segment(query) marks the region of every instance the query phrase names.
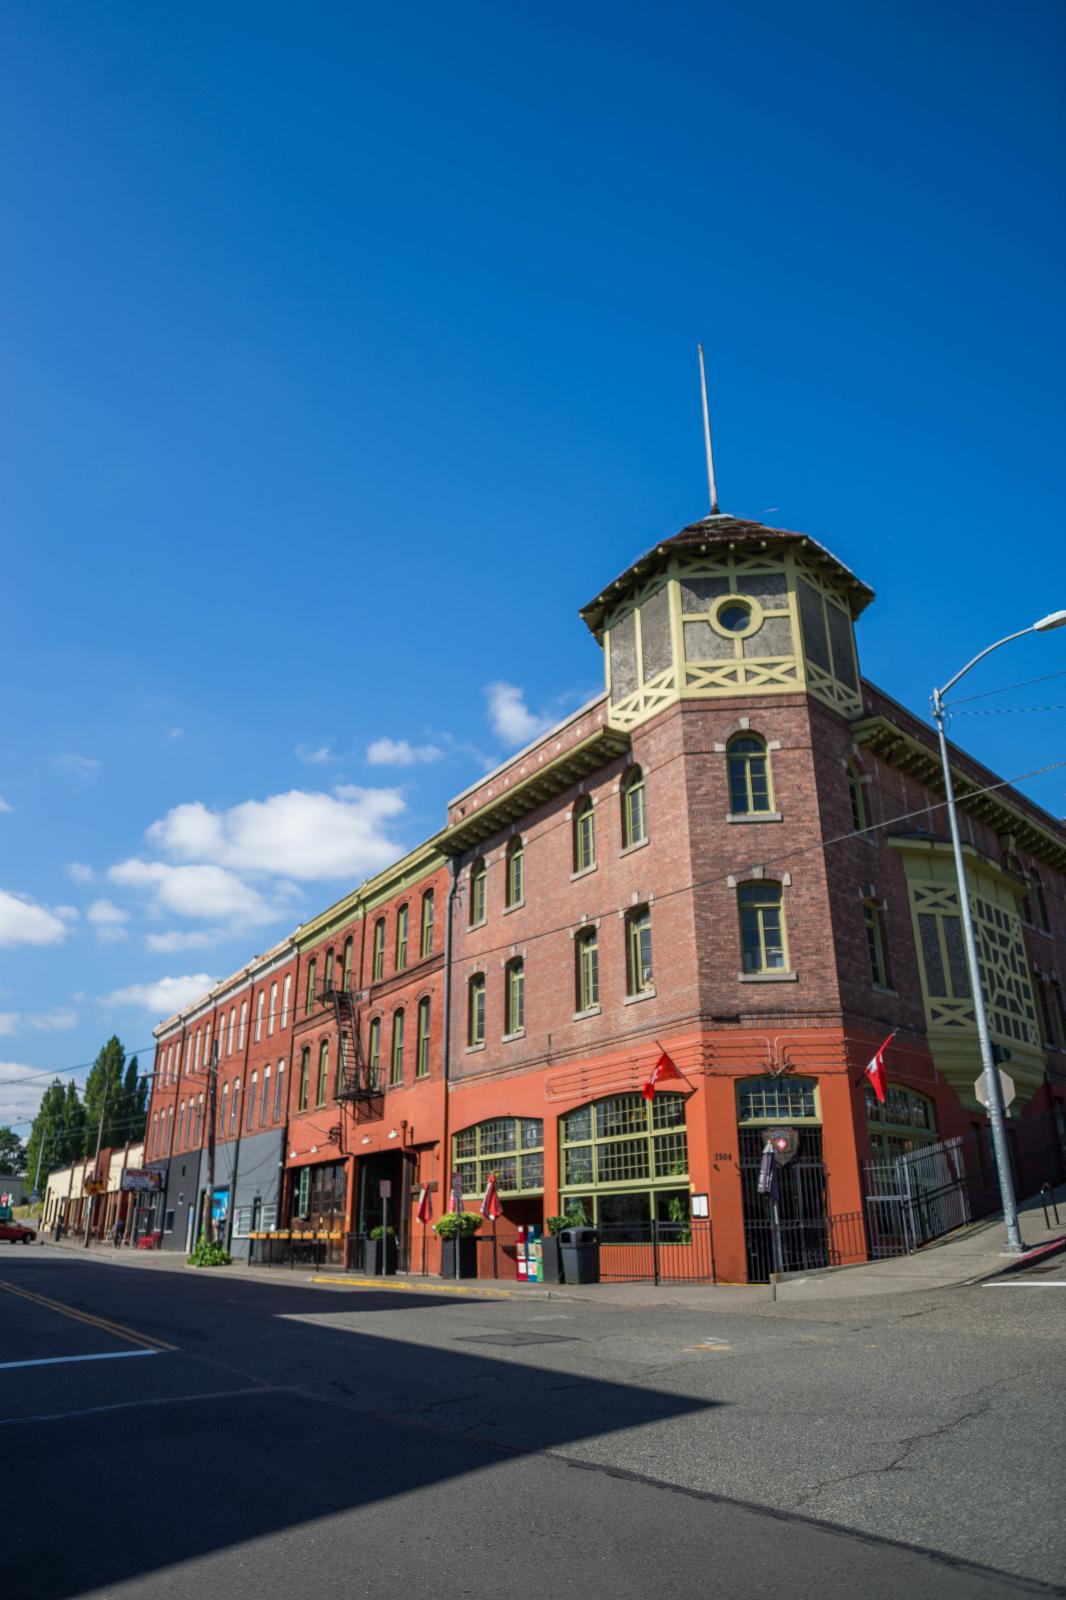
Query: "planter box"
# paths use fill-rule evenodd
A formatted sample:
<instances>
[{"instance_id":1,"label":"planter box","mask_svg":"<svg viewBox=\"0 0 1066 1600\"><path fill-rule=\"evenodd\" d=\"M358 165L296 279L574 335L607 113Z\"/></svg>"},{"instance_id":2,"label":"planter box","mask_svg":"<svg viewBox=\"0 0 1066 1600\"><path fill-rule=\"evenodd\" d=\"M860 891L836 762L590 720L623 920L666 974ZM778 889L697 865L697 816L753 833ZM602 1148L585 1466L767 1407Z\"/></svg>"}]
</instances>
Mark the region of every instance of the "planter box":
<instances>
[{"instance_id":1,"label":"planter box","mask_svg":"<svg viewBox=\"0 0 1066 1600\"><path fill-rule=\"evenodd\" d=\"M477 1239L469 1234L456 1240L442 1239L441 1244L441 1266L440 1277L445 1278L477 1278ZM458 1246L459 1270L456 1275L456 1250Z\"/></svg>"},{"instance_id":2,"label":"planter box","mask_svg":"<svg viewBox=\"0 0 1066 1600\"><path fill-rule=\"evenodd\" d=\"M395 1275L397 1264L397 1246L394 1236L382 1240L366 1239L364 1247L364 1270L367 1275Z\"/></svg>"},{"instance_id":3,"label":"planter box","mask_svg":"<svg viewBox=\"0 0 1066 1600\"><path fill-rule=\"evenodd\" d=\"M550 1284L559 1284L564 1281L562 1272L561 1249L558 1239L555 1235L546 1234L541 1241L543 1276L543 1282Z\"/></svg>"}]
</instances>

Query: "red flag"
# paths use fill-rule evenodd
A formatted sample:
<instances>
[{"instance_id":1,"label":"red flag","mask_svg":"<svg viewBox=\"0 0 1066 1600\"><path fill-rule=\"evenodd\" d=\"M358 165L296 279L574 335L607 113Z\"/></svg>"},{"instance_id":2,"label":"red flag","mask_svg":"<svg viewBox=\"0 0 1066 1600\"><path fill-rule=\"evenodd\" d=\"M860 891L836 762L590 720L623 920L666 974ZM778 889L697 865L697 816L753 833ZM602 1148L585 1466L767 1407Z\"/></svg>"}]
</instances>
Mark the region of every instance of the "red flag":
<instances>
[{"instance_id":1,"label":"red flag","mask_svg":"<svg viewBox=\"0 0 1066 1600\"><path fill-rule=\"evenodd\" d=\"M421 1193L416 1215L418 1221L424 1225L430 1221L432 1213L430 1191L428 1186L424 1186Z\"/></svg>"},{"instance_id":2,"label":"red flag","mask_svg":"<svg viewBox=\"0 0 1066 1600\"><path fill-rule=\"evenodd\" d=\"M661 1081L672 1079L684 1082L683 1077L669 1056L663 1050L652 1072L642 1088L641 1092L643 1097L649 1101L653 1100L656 1087Z\"/></svg>"},{"instance_id":3,"label":"red flag","mask_svg":"<svg viewBox=\"0 0 1066 1600\"><path fill-rule=\"evenodd\" d=\"M886 1097L886 1073L884 1057L888 1047L898 1030L893 1030L875 1054L867 1064L864 1071L869 1080L880 1103L884 1105Z\"/></svg>"},{"instance_id":4,"label":"red flag","mask_svg":"<svg viewBox=\"0 0 1066 1600\"><path fill-rule=\"evenodd\" d=\"M498 1197L496 1176L494 1172L489 1176L480 1209L483 1216L494 1222L502 1215L502 1208Z\"/></svg>"}]
</instances>

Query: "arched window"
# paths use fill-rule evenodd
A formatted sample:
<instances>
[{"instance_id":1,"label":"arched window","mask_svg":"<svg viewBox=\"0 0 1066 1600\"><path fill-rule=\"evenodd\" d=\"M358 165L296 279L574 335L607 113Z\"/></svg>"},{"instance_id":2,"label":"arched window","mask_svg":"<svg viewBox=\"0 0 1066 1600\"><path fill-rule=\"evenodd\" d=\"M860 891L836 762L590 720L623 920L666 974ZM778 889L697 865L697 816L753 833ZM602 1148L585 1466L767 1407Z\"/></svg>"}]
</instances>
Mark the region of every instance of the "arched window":
<instances>
[{"instance_id":1,"label":"arched window","mask_svg":"<svg viewBox=\"0 0 1066 1600\"><path fill-rule=\"evenodd\" d=\"M405 903L398 908L396 919L396 941L395 962L396 970L401 971L407 966L409 919L409 906Z\"/></svg>"},{"instance_id":2,"label":"arched window","mask_svg":"<svg viewBox=\"0 0 1066 1600\"><path fill-rule=\"evenodd\" d=\"M316 958L311 958L308 964L305 1000L305 1014L311 1014L314 1008L316 993L317 963Z\"/></svg>"},{"instance_id":3,"label":"arched window","mask_svg":"<svg viewBox=\"0 0 1066 1600\"><path fill-rule=\"evenodd\" d=\"M482 1046L485 1041L485 977L483 973L475 973L468 982L467 1039L468 1047Z\"/></svg>"},{"instance_id":4,"label":"arched window","mask_svg":"<svg viewBox=\"0 0 1066 1600\"><path fill-rule=\"evenodd\" d=\"M598 934L594 927L581 933L575 940L575 988L576 1010L583 1013L599 1007Z\"/></svg>"},{"instance_id":5,"label":"arched window","mask_svg":"<svg viewBox=\"0 0 1066 1600\"><path fill-rule=\"evenodd\" d=\"M238 1034L238 1048L239 1050L244 1048L247 1024L248 1000L243 1000L241 1004Z\"/></svg>"},{"instance_id":6,"label":"arched window","mask_svg":"<svg viewBox=\"0 0 1066 1600\"><path fill-rule=\"evenodd\" d=\"M180 1149L184 1147L184 1142L186 1115L186 1101L182 1100L180 1106L177 1128L176 1148Z\"/></svg>"},{"instance_id":7,"label":"arched window","mask_svg":"<svg viewBox=\"0 0 1066 1600\"><path fill-rule=\"evenodd\" d=\"M197 1028L194 1039L193 1064L193 1072L198 1071L200 1066L201 1033Z\"/></svg>"},{"instance_id":8,"label":"arched window","mask_svg":"<svg viewBox=\"0 0 1066 1600\"><path fill-rule=\"evenodd\" d=\"M595 865L595 840L593 804L589 796L583 796L574 808L573 817L573 869L575 873L587 871Z\"/></svg>"},{"instance_id":9,"label":"arched window","mask_svg":"<svg viewBox=\"0 0 1066 1600\"><path fill-rule=\"evenodd\" d=\"M934 1104L928 1097L901 1085L888 1084L884 1106L880 1103L869 1084L865 1088L865 1104L871 1152L875 1161L888 1162L913 1150L937 1142L937 1133ZM880 1173L875 1167L871 1176L876 1186ZM892 1172L888 1169L885 1178Z\"/></svg>"},{"instance_id":10,"label":"arched window","mask_svg":"<svg viewBox=\"0 0 1066 1600\"><path fill-rule=\"evenodd\" d=\"M229 1023L227 1043L227 1054L232 1055L235 1046L236 1028L236 1011L234 1007L231 1007L229 1018Z\"/></svg>"},{"instance_id":11,"label":"arched window","mask_svg":"<svg viewBox=\"0 0 1066 1600\"><path fill-rule=\"evenodd\" d=\"M254 1038L256 1044L261 1040L266 993L262 988L257 996L255 1017Z\"/></svg>"},{"instance_id":12,"label":"arched window","mask_svg":"<svg viewBox=\"0 0 1066 1600\"><path fill-rule=\"evenodd\" d=\"M277 1069L273 1117L274 1121L280 1120L284 1109L284 1096L285 1064L284 1060L279 1060Z\"/></svg>"},{"instance_id":13,"label":"arched window","mask_svg":"<svg viewBox=\"0 0 1066 1600\"><path fill-rule=\"evenodd\" d=\"M640 766L630 767L624 778L621 790L622 812L622 848L629 848L645 841L648 836L646 795L644 777Z\"/></svg>"},{"instance_id":14,"label":"arched window","mask_svg":"<svg viewBox=\"0 0 1066 1600\"><path fill-rule=\"evenodd\" d=\"M325 995L332 994L334 983L334 971L335 957L333 947L326 950L323 986Z\"/></svg>"},{"instance_id":15,"label":"arched window","mask_svg":"<svg viewBox=\"0 0 1066 1600\"><path fill-rule=\"evenodd\" d=\"M738 900L742 953L742 970L746 975L786 970L788 965L780 884L770 880L741 884L738 890Z\"/></svg>"},{"instance_id":16,"label":"arched window","mask_svg":"<svg viewBox=\"0 0 1066 1600\"><path fill-rule=\"evenodd\" d=\"M271 984L268 1014L268 1036L272 1036L275 1030L277 1015L278 985L276 981Z\"/></svg>"},{"instance_id":17,"label":"arched window","mask_svg":"<svg viewBox=\"0 0 1066 1600\"><path fill-rule=\"evenodd\" d=\"M342 986L346 991L350 989L353 957L353 939L350 935L345 941L343 949L342 968Z\"/></svg>"},{"instance_id":18,"label":"arched window","mask_svg":"<svg viewBox=\"0 0 1066 1600\"><path fill-rule=\"evenodd\" d=\"M204 1097L202 1091L197 1098L195 1138L198 1145L201 1140L203 1132L204 1110Z\"/></svg>"},{"instance_id":19,"label":"arched window","mask_svg":"<svg viewBox=\"0 0 1066 1600\"><path fill-rule=\"evenodd\" d=\"M282 995L281 1027L285 1028L288 1024L292 978L292 974L290 973L285 976Z\"/></svg>"},{"instance_id":20,"label":"arched window","mask_svg":"<svg viewBox=\"0 0 1066 1600\"><path fill-rule=\"evenodd\" d=\"M421 905L421 925L420 954L423 959L428 957L432 953L434 933L434 893L431 888L423 894Z\"/></svg>"},{"instance_id":21,"label":"arched window","mask_svg":"<svg viewBox=\"0 0 1066 1600\"><path fill-rule=\"evenodd\" d=\"M271 1065L265 1065L263 1073L263 1084L259 1123L262 1128L266 1123L268 1118L270 1106L271 1074Z\"/></svg>"},{"instance_id":22,"label":"arched window","mask_svg":"<svg viewBox=\"0 0 1066 1600\"><path fill-rule=\"evenodd\" d=\"M428 1076L430 1069L429 1053L430 1044L431 1001L429 996L424 996L418 1003L416 1076L420 1078Z\"/></svg>"},{"instance_id":23,"label":"arched window","mask_svg":"<svg viewBox=\"0 0 1066 1600\"><path fill-rule=\"evenodd\" d=\"M469 922L472 927L483 923L486 919L486 908L487 868L483 858L479 858L472 865L470 879L470 893Z\"/></svg>"},{"instance_id":24,"label":"arched window","mask_svg":"<svg viewBox=\"0 0 1066 1600\"><path fill-rule=\"evenodd\" d=\"M491 1174L495 1174L499 1194L541 1194L544 1184L543 1119L538 1118L499 1117L455 1133L452 1143L453 1172L461 1178L465 1194L483 1193Z\"/></svg>"},{"instance_id":25,"label":"arched window","mask_svg":"<svg viewBox=\"0 0 1066 1600\"><path fill-rule=\"evenodd\" d=\"M298 1093L298 1110L302 1112L307 1110L310 1090L310 1047L305 1046L301 1052L300 1071Z\"/></svg>"},{"instance_id":26,"label":"arched window","mask_svg":"<svg viewBox=\"0 0 1066 1600\"><path fill-rule=\"evenodd\" d=\"M627 994L633 996L650 991L653 985L651 922L649 906L637 906L626 914L627 954Z\"/></svg>"},{"instance_id":27,"label":"arched window","mask_svg":"<svg viewBox=\"0 0 1066 1600\"><path fill-rule=\"evenodd\" d=\"M735 737L729 742L727 755L730 790L730 811L732 815L743 816L772 812L772 804L768 753L765 742L756 735L744 734Z\"/></svg>"},{"instance_id":28,"label":"arched window","mask_svg":"<svg viewBox=\"0 0 1066 1600\"><path fill-rule=\"evenodd\" d=\"M508 843L506 854L506 906L510 908L521 904L525 897L524 860L524 846L521 836L517 836Z\"/></svg>"},{"instance_id":29,"label":"arched window","mask_svg":"<svg viewBox=\"0 0 1066 1600\"><path fill-rule=\"evenodd\" d=\"M876 899L865 898L863 902L863 914L873 983L884 988L889 987L888 965L886 960L883 921L881 911Z\"/></svg>"},{"instance_id":30,"label":"arched window","mask_svg":"<svg viewBox=\"0 0 1066 1600\"><path fill-rule=\"evenodd\" d=\"M345 1090L349 1059L349 1038L347 1032L342 1031L339 1036L337 1051L334 1099L340 1100Z\"/></svg>"},{"instance_id":31,"label":"arched window","mask_svg":"<svg viewBox=\"0 0 1066 1600\"><path fill-rule=\"evenodd\" d=\"M590 1221L605 1227L641 1226L655 1220L684 1226L689 1218L688 1159L684 1094L660 1089L649 1103L638 1093L613 1096L576 1109L560 1118L560 1209L582 1208Z\"/></svg>"},{"instance_id":32,"label":"arched window","mask_svg":"<svg viewBox=\"0 0 1066 1600\"><path fill-rule=\"evenodd\" d=\"M223 1084L218 1117L218 1137L224 1136L228 1113L230 1085L227 1081Z\"/></svg>"},{"instance_id":33,"label":"arched window","mask_svg":"<svg viewBox=\"0 0 1066 1600\"><path fill-rule=\"evenodd\" d=\"M368 1086L375 1091L379 1085L380 1067L381 1017L375 1017L370 1021L368 1033Z\"/></svg>"},{"instance_id":34,"label":"arched window","mask_svg":"<svg viewBox=\"0 0 1066 1600\"><path fill-rule=\"evenodd\" d=\"M404 1008L399 1008L394 1013L392 1023L392 1044L390 1068L390 1087L400 1086L403 1082L405 1015Z\"/></svg>"},{"instance_id":35,"label":"arched window","mask_svg":"<svg viewBox=\"0 0 1066 1600\"><path fill-rule=\"evenodd\" d=\"M204 1054L203 1058L205 1067L211 1064L211 1043L212 1025L209 1020L205 1027L205 1031Z\"/></svg>"},{"instance_id":36,"label":"arched window","mask_svg":"<svg viewBox=\"0 0 1066 1600\"><path fill-rule=\"evenodd\" d=\"M505 1035L513 1036L524 1032L525 1012L524 1008L525 994L524 962L517 958L508 962L505 971Z\"/></svg>"},{"instance_id":37,"label":"arched window","mask_svg":"<svg viewBox=\"0 0 1066 1600\"><path fill-rule=\"evenodd\" d=\"M857 832L862 832L867 826L866 808L861 778L855 766L850 761L847 765L847 779L852 827Z\"/></svg>"},{"instance_id":38,"label":"arched window","mask_svg":"<svg viewBox=\"0 0 1066 1600\"><path fill-rule=\"evenodd\" d=\"M238 1077L234 1082L230 1108L229 1127L229 1134L232 1138L236 1132L239 1121L239 1116L241 1081Z\"/></svg>"},{"instance_id":39,"label":"arched window","mask_svg":"<svg viewBox=\"0 0 1066 1600\"><path fill-rule=\"evenodd\" d=\"M373 941L372 970L372 981L377 982L383 978L384 968L385 938L385 918L379 918L375 923Z\"/></svg>"},{"instance_id":40,"label":"arched window","mask_svg":"<svg viewBox=\"0 0 1066 1600\"><path fill-rule=\"evenodd\" d=\"M320 1041L316 1088L316 1106L321 1107L325 1105L327 1096L329 1054L329 1045L327 1040Z\"/></svg>"},{"instance_id":41,"label":"arched window","mask_svg":"<svg viewBox=\"0 0 1066 1600\"><path fill-rule=\"evenodd\" d=\"M246 1117L246 1128L250 1131L254 1127L258 1089L258 1071L253 1071L250 1078L247 1100Z\"/></svg>"}]
</instances>

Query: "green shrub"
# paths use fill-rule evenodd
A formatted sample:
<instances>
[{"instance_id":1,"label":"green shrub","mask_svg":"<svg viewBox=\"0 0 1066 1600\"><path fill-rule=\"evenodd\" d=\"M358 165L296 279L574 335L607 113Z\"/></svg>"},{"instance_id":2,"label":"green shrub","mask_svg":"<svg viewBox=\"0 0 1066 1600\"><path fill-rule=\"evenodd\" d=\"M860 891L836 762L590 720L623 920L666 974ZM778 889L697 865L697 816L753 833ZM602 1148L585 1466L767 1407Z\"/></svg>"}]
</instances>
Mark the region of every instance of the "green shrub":
<instances>
[{"instance_id":1,"label":"green shrub","mask_svg":"<svg viewBox=\"0 0 1066 1600\"><path fill-rule=\"evenodd\" d=\"M586 1225L587 1219L583 1208L579 1205L569 1207L565 1214L552 1216L546 1219L546 1226L550 1234L557 1235L563 1230Z\"/></svg>"},{"instance_id":2,"label":"green shrub","mask_svg":"<svg viewBox=\"0 0 1066 1600\"><path fill-rule=\"evenodd\" d=\"M216 1241L209 1241L202 1236L187 1259L187 1264L194 1267L210 1267L230 1265L232 1259L221 1244Z\"/></svg>"},{"instance_id":3,"label":"green shrub","mask_svg":"<svg viewBox=\"0 0 1066 1600\"><path fill-rule=\"evenodd\" d=\"M451 1212L444 1213L433 1225L434 1232L441 1238L448 1240L458 1237L472 1235L480 1228L484 1219L480 1214L463 1211L459 1213Z\"/></svg>"},{"instance_id":4,"label":"green shrub","mask_svg":"<svg viewBox=\"0 0 1066 1600\"><path fill-rule=\"evenodd\" d=\"M391 1237L395 1235L395 1230L392 1226L386 1227L382 1225L377 1225L370 1230L369 1235L369 1239L380 1241L387 1235Z\"/></svg>"}]
</instances>

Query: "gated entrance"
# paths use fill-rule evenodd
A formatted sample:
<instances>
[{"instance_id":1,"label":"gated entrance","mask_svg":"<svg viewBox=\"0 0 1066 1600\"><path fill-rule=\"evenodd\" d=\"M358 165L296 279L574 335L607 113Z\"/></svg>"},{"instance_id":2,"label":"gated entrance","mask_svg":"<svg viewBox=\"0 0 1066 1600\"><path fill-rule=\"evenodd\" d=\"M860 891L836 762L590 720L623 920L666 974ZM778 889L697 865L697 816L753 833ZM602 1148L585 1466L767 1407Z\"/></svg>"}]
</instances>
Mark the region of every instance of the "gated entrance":
<instances>
[{"instance_id":1,"label":"gated entrance","mask_svg":"<svg viewBox=\"0 0 1066 1600\"><path fill-rule=\"evenodd\" d=\"M796 1127L800 1146L794 1159L779 1169L780 1185L778 1204L780 1223L781 1264L784 1271L810 1270L830 1264L827 1180L822 1154L822 1127L809 1125ZM768 1282L775 1267L772 1211L769 1197L758 1193L758 1176L767 1134L766 1127L741 1127L738 1131L748 1282Z\"/></svg>"}]
</instances>

